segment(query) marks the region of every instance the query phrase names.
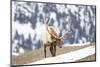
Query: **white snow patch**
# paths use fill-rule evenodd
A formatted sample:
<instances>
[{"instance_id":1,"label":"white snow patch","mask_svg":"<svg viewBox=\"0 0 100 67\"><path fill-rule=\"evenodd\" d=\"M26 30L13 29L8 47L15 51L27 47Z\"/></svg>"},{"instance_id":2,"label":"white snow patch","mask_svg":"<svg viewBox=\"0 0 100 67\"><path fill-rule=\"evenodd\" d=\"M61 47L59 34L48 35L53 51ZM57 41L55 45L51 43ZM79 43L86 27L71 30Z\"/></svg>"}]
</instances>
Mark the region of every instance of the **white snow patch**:
<instances>
[{"instance_id":1,"label":"white snow patch","mask_svg":"<svg viewBox=\"0 0 100 67\"><path fill-rule=\"evenodd\" d=\"M51 19L54 18L52 19L56 20L56 16L55 12L50 12L50 17Z\"/></svg>"},{"instance_id":2,"label":"white snow patch","mask_svg":"<svg viewBox=\"0 0 100 67\"><path fill-rule=\"evenodd\" d=\"M20 53L24 53L25 52L23 48L21 46L19 49ZM20 54L19 53L19 55L20 55Z\"/></svg>"},{"instance_id":3,"label":"white snow patch","mask_svg":"<svg viewBox=\"0 0 100 67\"><path fill-rule=\"evenodd\" d=\"M71 11L75 16L75 12L78 12L78 8L74 5L67 5L67 9L70 10L71 10Z\"/></svg>"},{"instance_id":4,"label":"white snow patch","mask_svg":"<svg viewBox=\"0 0 100 67\"><path fill-rule=\"evenodd\" d=\"M37 19L36 27L35 31L37 35L37 38L40 39L41 38L41 34L42 30L41 27L42 29L43 24L39 22L39 19Z\"/></svg>"},{"instance_id":5,"label":"white snow patch","mask_svg":"<svg viewBox=\"0 0 100 67\"><path fill-rule=\"evenodd\" d=\"M86 12L86 15L83 17L85 17L85 21L89 23L90 19L89 16L89 12Z\"/></svg>"},{"instance_id":6,"label":"white snow patch","mask_svg":"<svg viewBox=\"0 0 100 67\"><path fill-rule=\"evenodd\" d=\"M19 56L19 53L17 53L13 52L12 55L17 56Z\"/></svg>"},{"instance_id":7,"label":"white snow patch","mask_svg":"<svg viewBox=\"0 0 100 67\"><path fill-rule=\"evenodd\" d=\"M16 31L18 31L18 34L21 34L19 35L23 34L26 40L29 36L29 33L33 39L33 36L34 38L35 33L33 29L31 28L31 24L30 23L24 24L20 24L20 23L16 21L17 22L12 22L12 37L14 37Z\"/></svg>"},{"instance_id":8,"label":"white snow patch","mask_svg":"<svg viewBox=\"0 0 100 67\"><path fill-rule=\"evenodd\" d=\"M44 4L40 3L38 3L38 8L39 6L38 10L39 8L39 12L43 13L43 10Z\"/></svg>"},{"instance_id":9,"label":"white snow patch","mask_svg":"<svg viewBox=\"0 0 100 67\"><path fill-rule=\"evenodd\" d=\"M24 53L24 49L21 47L20 46L19 51L20 52L16 53L16 49L14 48L18 47L17 43L18 45L18 40L14 40L14 42L12 46L12 55L17 56L21 54L22 53Z\"/></svg>"},{"instance_id":10,"label":"white snow patch","mask_svg":"<svg viewBox=\"0 0 100 67\"><path fill-rule=\"evenodd\" d=\"M18 56L19 54L20 53L16 53L16 49L15 48L18 42L18 40L15 40L12 46L12 55Z\"/></svg>"},{"instance_id":11,"label":"white snow patch","mask_svg":"<svg viewBox=\"0 0 100 67\"><path fill-rule=\"evenodd\" d=\"M20 56L19 55L24 53L25 52L23 48L19 48L19 52L15 53L17 52L12 52L12 55L16 56Z\"/></svg>"},{"instance_id":12,"label":"white snow patch","mask_svg":"<svg viewBox=\"0 0 100 67\"><path fill-rule=\"evenodd\" d=\"M67 15L69 13L67 8L65 8L64 11Z\"/></svg>"},{"instance_id":13,"label":"white snow patch","mask_svg":"<svg viewBox=\"0 0 100 67\"><path fill-rule=\"evenodd\" d=\"M84 20L81 20L80 27L81 25L82 31L85 25Z\"/></svg>"},{"instance_id":14,"label":"white snow patch","mask_svg":"<svg viewBox=\"0 0 100 67\"><path fill-rule=\"evenodd\" d=\"M92 11L91 6L87 6L87 7L89 11L91 16L93 16L94 15Z\"/></svg>"},{"instance_id":15,"label":"white snow patch","mask_svg":"<svg viewBox=\"0 0 100 67\"><path fill-rule=\"evenodd\" d=\"M59 13L63 13L65 8L65 7L66 6L57 4L56 6Z\"/></svg>"},{"instance_id":16,"label":"white snow patch","mask_svg":"<svg viewBox=\"0 0 100 67\"><path fill-rule=\"evenodd\" d=\"M85 23L85 27L86 35L90 36L89 35L90 29L91 28L91 24L89 23Z\"/></svg>"},{"instance_id":17,"label":"white snow patch","mask_svg":"<svg viewBox=\"0 0 100 67\"><path fill-rule=\"evenodd\" d=\"M77 29L75 29L75 42L77 39L79 34L79 30Z\"/></svg>"},{"instance_id":18,"label":"white snow patch","mask_svg":"<svg viewBox=\"0 0 100 67\"><path fill-rule=\"evenodd\" d=\"M85 8L82 8L80 12L79 11L80 16L80 20L84 20L84 18L85 18L83 14L85 10Z\"/></svg>"},{"instance_id":19,"label":"white snow patch","mask_svg":"<svg viewBox=\"0 0 100 67\"><path fill-rule=\"evenodd\" d=\"M64 44L63 47L70 46L80 46L89 45L91 43L89 42L87 42L85 43L74 44Z\"/></svg>"}]
</instances>

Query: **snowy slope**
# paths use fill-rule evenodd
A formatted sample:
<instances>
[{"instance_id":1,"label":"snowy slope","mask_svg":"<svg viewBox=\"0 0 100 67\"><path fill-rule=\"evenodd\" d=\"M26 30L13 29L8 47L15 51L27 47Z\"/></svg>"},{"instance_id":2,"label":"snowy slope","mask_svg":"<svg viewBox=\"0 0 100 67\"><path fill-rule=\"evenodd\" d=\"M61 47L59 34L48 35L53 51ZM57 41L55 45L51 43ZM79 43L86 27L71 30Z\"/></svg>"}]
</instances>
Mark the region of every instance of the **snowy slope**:
<instances>
[{"instance_id":1,"label":"snowy slope","mask_svg":"<svg viewBox=\"0 0 100 67\"><path fill-rule=\"evenodd\" d=\"M78 50L74 51L64 54L54 57L45 58L42 60L36 62L28 63L31 64L41 64L50 63L54 63L67 62L73 62L88 56L91 55L95 54L95 46L91 46Z\"/></svg>"}]
</instances>

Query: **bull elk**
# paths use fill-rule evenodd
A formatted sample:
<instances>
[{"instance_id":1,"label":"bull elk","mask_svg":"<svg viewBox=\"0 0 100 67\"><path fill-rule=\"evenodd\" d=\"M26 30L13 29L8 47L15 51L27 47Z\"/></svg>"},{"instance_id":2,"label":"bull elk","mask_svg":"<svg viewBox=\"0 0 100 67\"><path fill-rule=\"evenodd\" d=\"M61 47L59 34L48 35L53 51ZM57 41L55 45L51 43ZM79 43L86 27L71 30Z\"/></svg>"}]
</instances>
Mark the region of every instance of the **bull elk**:
<instances>
[{"instance_id":1,"label":"bull elk","mask_svg":"<svg viewBox=\"0 0 100 67\"><path fill-rule=\"evenodd\" d=\"M50 19L46 18L45 25L45 32L43 33L44 35L44 37L42 37L43 39L42 38L44 47L44 54L46 59L46 47L50 46L48 47L51 47L49 49L51 53L52 56L54 57L56 54L56 46L59 46L57 47L62 48L61 43L61 42L68 33L69 32L64 33L62 36L58 36L56 32L58 31L56 31L54 26L48 26L48 22L49 20Z\"/></svg>"}]
</instances>

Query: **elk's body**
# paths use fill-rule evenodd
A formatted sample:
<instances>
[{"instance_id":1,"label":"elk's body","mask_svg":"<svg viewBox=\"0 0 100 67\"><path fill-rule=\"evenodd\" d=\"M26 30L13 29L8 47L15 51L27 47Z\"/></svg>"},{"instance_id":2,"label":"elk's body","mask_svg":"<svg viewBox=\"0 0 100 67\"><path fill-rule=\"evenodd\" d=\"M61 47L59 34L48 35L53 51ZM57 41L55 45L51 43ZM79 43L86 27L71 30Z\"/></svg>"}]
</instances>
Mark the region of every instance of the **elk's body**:
<instances>
[{"instance_id":1,"label":"elk's body","mask_svg":"<svg viewBox=\"0 0 100 67\"><path fill-rule=\"evenodd\" d=\"M46 28L47 27L45 27L41 30L43 30L42 33L43 31L42 36L42 40L44 47L44 53L46 58L46 47L49 47L50 53L51 51L52 56L55 56L56 52L56 46L57 46L61 47L60 43L60 39L58 39L54 37L51 35L50 36L50 32L49 34ZM54 32L51 32L57 36L57 33L55 31L56 31L54 27L52 26L48 26L49 31L51 28L54 30Z\"/></svg>"},{"instance_id":2,"label":"elk's body","mask_svg":"<svg viewBox=\"0 0 100 67\"><path fill-rule=\"evenodd\" d=\"M46 47L50 46L48 47L51 47L49 49L51 53L52 56L55 56L56 54L56 46L60 47L61 48L62 47L60 43L61 43L61 41L68 32L67 31L64 35L60 36L57 35L57 31L55 27L53 26L48 26L48 24L47 24L49 20L50 19L46 19L46 21L43 27L42 32L42 40L44 47L44 54L46 58Z\"/></svg>"}]
</instances>

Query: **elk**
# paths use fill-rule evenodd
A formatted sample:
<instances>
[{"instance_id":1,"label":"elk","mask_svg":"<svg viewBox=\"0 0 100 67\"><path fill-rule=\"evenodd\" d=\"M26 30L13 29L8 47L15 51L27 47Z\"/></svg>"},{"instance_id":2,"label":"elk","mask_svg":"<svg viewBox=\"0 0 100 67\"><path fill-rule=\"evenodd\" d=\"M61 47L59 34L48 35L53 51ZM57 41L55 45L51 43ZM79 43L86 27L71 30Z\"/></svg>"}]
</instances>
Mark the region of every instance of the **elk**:
<instances>
[{"instance_id":1,"label":"elk","mask_svg":"<svg viewBox=\"0 0 100 67\"><path fill-rule=\"evenodd\" d=\"M44 37L42 37L43 39L44 51L44 55L46 59L46 47L50 46L48 47L51 47L49 49L51 53L51 54L53 58L56 54L56 46L59 46L57 47L62 48L61 43L61 42L68 33L69 32L64 33L62 36L58 36L57 33L57 31L56 31L54 26L49 26L48 24L49 18L46 18L45 25L45 32L41 34L44 34Z\"/></svg>"}]
</instances>

